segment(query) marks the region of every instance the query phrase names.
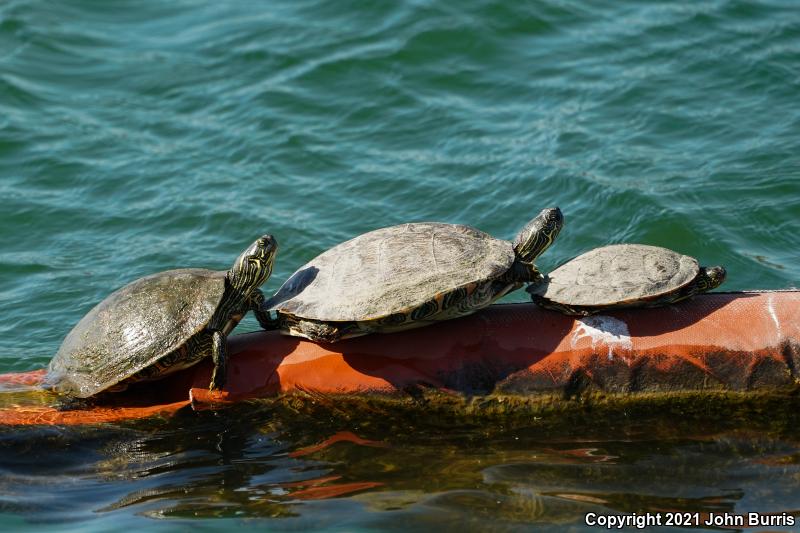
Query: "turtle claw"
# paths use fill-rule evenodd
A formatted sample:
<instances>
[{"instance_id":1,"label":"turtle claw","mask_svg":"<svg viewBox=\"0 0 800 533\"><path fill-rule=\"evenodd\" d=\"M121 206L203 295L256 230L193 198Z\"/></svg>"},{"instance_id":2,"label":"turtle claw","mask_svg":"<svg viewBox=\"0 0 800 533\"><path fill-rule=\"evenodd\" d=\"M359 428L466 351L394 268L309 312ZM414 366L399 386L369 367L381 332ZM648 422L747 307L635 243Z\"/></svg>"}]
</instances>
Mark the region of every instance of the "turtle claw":
<instances>
[{"instance_id":1,"label":"turtle claw","mask_svg":"<svg viewBox=\"0 0 800 533\"><path fill-rule=\"evenodd\" d=\"M89 408L92 404L92 402L86 398L72 397L61 397L55 406L56 411L69 411L85 409Z\"/></svg>"},{"instance_id":2,"label":"turtle claw","mask_svg":"<svg viewBox=\"0 0 800 533\"><path fill-rule=\"evenodd\" d=\"M226 380L226 375L224 363L221 365L215 364L214 370L213 370L209 387L209 391L217 391L222 390L225 384Z\"/></svg>"},{"instance_id":3,"label":"turtle claw","mask_svg":"<svg viewBox=\"0 0 800 533\"><path fill-rule=\"evenodd\" d=\"M226 381L226 367L227 363L225 339L224 335L219 331L212 332L212 357L214 364L209 390L221 390Z\"/></svg>"}]
</instances>

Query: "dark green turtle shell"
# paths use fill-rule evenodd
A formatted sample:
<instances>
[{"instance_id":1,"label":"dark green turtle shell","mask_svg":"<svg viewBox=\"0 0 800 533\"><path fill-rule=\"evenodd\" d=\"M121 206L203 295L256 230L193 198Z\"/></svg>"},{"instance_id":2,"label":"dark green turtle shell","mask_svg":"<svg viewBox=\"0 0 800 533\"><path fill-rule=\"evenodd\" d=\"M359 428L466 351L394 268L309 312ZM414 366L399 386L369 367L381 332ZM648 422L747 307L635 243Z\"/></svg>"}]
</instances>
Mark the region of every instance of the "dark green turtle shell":
<instances>
[{"instance_id":1,"label":"dark green turtle shell","mask_svg":"<svg viewBox=\"0 0 800 533\"><path fill-rule=\"evenodd\" d=\"M48 382L57 390L81 397L89 397L121 382L183 346L191 337L204 329L212 318L224 294L226 272L201 269L180 269L155 274L137 280L117 290L93 308L68 334L49 366Z\"/></svg>"},{"instance_id":2,"label":"dark green turtle shell","mask_svg":"<svg viewBox=\"0 0 800 533\"><path fill-rule=\"evenodd\" d=\"M409 313L436 297L469 285L499 278L509 270L515 259L512 243L498 239L469 226L452 224L423 222L406 224L374 230L342 243L319 255L294 273L264 305L265 309L319 321L373 321L398 313Z\"/></svg>"}]
</instances>

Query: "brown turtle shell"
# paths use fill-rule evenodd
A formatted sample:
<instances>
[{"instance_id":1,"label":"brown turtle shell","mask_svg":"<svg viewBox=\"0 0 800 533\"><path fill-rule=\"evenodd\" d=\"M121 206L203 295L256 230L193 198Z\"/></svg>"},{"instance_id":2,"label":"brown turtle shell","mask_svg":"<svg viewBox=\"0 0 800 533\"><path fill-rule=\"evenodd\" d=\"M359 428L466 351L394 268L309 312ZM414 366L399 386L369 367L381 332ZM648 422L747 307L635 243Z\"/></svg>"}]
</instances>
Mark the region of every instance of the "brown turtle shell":
<instances>
[{"instance_id":1,"label":"brown turtle shell","mask_svg":"<svg viewBox=\"0 0 800 533\"><path fill-rule=\"evenodd\" d=\"M201 269L180 269L155 274L137 280L112 293L84 316L66 337L50 364L48 381L58 390L82 397L88 397L121 382L176 350L207 326L219 304L225 289L226 272Z\"/></svg>"},{"instance_id":2,"label":"brown turtle shell","mask_svg":"<svg viewBox=\"0 0 800 533\"><path fill-rule=\"evenodd\" d=\"M551 272L540 285L527 289L533 294L555 303L571 306L606 306L656 300L671 294L693 281L699 272L698 262L693 258L662 247L636 244L617 244L594 249L571 260Z\"/></svg>"},{"instance_id":3,"label":"brown turtle shell","mask_svg":"<svg viewBox=\"0 0 800 533\"><path fill-rule=\"evenodd\" d=\"M319 255L294 273L264 305L266 309L318 321L366 321L379 319L397 313L406 313L424 304L433 298L471 284L498 278L508 271L516 257L511 242L498 239L469 226L441 223L422 222L406 224L374 230L342 243Z\"/></svg>"}]
</instances>

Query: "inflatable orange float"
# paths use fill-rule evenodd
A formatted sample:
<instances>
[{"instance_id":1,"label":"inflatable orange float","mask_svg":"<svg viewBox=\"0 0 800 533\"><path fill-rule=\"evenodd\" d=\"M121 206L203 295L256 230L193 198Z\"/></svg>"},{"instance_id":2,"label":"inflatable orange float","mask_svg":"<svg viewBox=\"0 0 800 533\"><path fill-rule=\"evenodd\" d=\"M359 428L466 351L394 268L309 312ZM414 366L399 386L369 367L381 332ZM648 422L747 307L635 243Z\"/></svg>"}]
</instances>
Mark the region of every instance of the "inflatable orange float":
<instances>
[{"instance_id":1,"label":"inflatable orange float","mask_svg":"<svg viewBox=\"0 0 800 533\"><path fill-rule=\"evenodd\" d=\"M407 398L421 390L438 392L459 398L546 398L566 401L591 394L620 395L635 400L637 396L702 391L789 394L797 388L800 371L800 290L704 294L677 305L659 308L627 310L576 318L538 308L532 304L498 304L470 316L419 329L350 339L333 344L318 344L272 332L255 332L231 337L228 381L223 391L211 394L207 388L213 365L208 362L186 369L157 383L137 386L86 409L59 410L41 399L34 401L32 389L42 379L43 371L0 376L0 424L90 424L167 414L190 405L199 408L248 399L310 394L320 397L364 397Z\"/></svg>"}]
</instances>

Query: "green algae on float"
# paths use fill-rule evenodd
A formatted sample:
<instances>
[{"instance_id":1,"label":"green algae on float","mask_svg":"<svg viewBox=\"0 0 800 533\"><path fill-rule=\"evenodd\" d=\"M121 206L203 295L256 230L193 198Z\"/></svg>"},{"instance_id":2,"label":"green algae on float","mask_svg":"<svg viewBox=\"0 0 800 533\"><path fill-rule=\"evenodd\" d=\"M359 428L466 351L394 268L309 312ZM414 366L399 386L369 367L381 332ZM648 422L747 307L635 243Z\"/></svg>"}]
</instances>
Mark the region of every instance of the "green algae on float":
<instances>
[{"instance_id":1,"label":"green algae on float","mask_svg":"<svg viewBox=\"0 0 800 533\"><path fill-rule=\"evenodd\" d=\"M800 385L765 391L722 391L718 390L620 394L587 391L579 396L567 398L561 393L528 396L497 394L469 397L428 389L419 389L412 395L363 395L353 394L321 395L296 392L272 399L252 400L244 403L260 404L276 413L281 420L295 418L313 426L332 423L356 424L360 427L390 425L414 427L419 429L435 427L441 428L474 425L490 428L527 428L556 429L594 432L604 428L611 428L623 422L634 424L663 423L676 431L695 428L697 423L732 428L751 429L758 428L777 430L794 428L800 421Z\"/></svg>"}]
</instances>

